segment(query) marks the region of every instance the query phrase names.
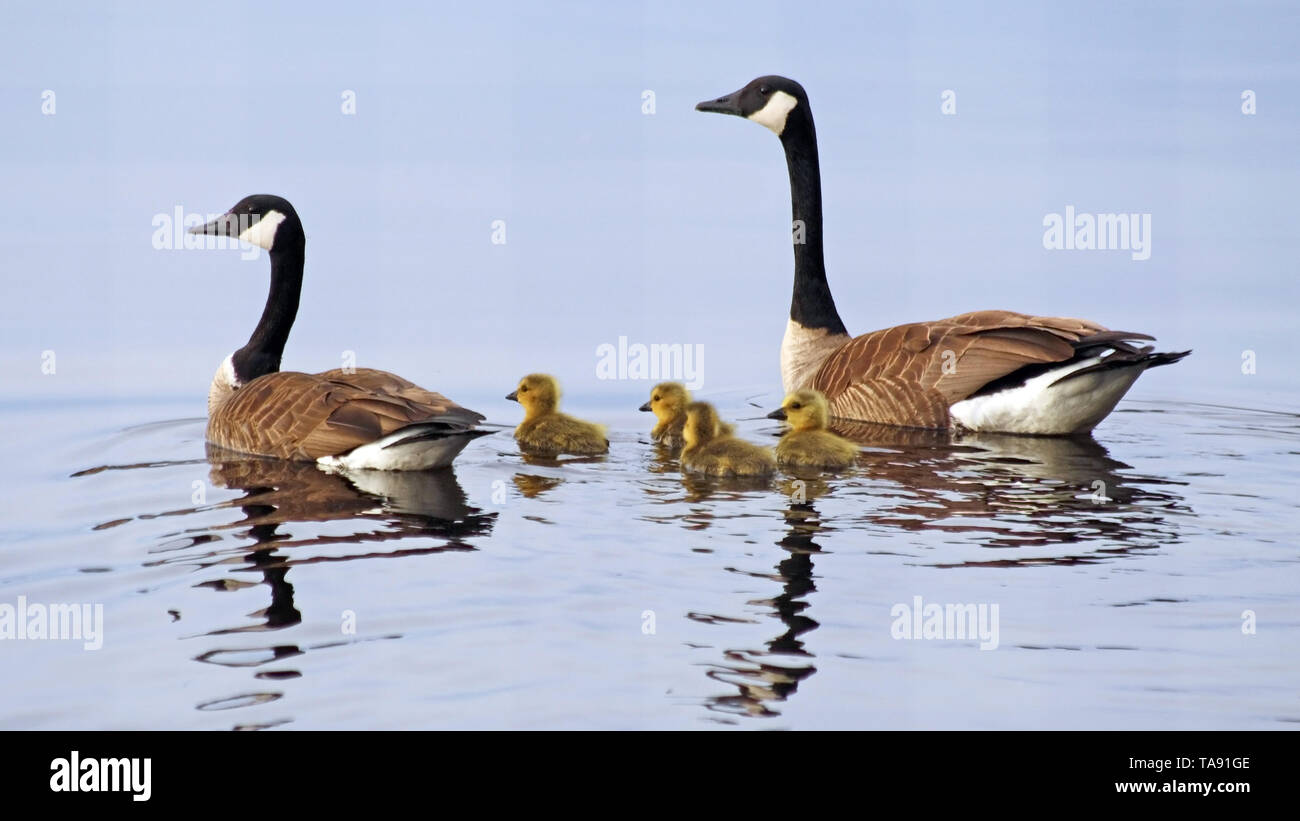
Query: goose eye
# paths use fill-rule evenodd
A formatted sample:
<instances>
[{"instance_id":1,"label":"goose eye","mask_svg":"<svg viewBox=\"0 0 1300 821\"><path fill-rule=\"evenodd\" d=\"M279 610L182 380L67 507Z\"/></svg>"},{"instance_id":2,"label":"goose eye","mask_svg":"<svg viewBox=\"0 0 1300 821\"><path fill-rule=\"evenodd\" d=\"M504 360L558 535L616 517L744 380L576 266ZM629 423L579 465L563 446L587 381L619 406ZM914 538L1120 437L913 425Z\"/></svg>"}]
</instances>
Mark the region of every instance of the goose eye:
<instances>
[{"instance_id":1,"label":"goose eye","mask_svg":"<svg viewBox=\"0 0 1300 821\"><path fill-rule=\"evenodd\" d=\"M797 410L801 408L801 406L799 403L795 403L790 406L791 409Z\"/></svg>"},{"instance_id":2,"label":"goose eye","mask_svg":"<svg viewBox=\"0 0 1300 821\"><path fill-rule=\"evenodd\" d=\"M652 401L660 401L660 397L657 395L653 397L652 396Z\"/></svg>"},{"instance_id":3,"label":"goose eye","mask_svg":"<svg viewBox=\"0 0 1300 821\"><path fill-rule=\"evenodd\" d=\"M519 389L520 392L525 392L528 390L527 386L521 386Z\"/></svg>"},{"instance_id":4,"label":"goose eye","mask_svg":"<svg viewBox=\"0 0 1300 821\"><path fill-rule=\"evenodd\" d=\"M766 95L770 94L771 90L768 86L765 85L760 87L759 93L766 96Z\"/></svg>"}]
</instances>

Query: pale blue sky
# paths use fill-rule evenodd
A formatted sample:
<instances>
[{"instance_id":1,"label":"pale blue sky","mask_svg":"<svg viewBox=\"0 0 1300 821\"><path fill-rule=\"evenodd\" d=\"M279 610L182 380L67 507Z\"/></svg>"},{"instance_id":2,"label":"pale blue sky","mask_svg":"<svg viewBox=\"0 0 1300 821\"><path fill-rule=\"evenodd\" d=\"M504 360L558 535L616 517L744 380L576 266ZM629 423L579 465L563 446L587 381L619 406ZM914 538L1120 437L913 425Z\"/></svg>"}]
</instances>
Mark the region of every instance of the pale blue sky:
<instances>
[{"instance_id":1,"label":"pale blue sky","mask_svg":"<svg viewBox=\"0 0 1300 821\"><path fill-rule=\"evenodd\" d=\"M706 391L779 390L777 351L787 315L792 267L787 179L778 140L752 123L693 112L694 102L734 90L758 74L785 73L808 88L821 139L828 268L841 313L852 332L990 307L1093 318L1113 327L1157 333L1164 349L1196 348L1194 357L1144 378L1131 396L1284 406L1295 393L1293 346L1300 247L1292 203L1300 178L1300 9L1293 3L1204 4L686 3L315 4L219 3L7 4L0 13L1 186L0 378L5 396L192 396L200 414L212 370L248 336L266 293L267 257L244 263L237 252L153 250L154 214L222 211L249 192L281 193L297 205L309 236L303 306L284 358L287 370L337 367L342 350L460 398L503 395L528 370L554 371L575 396L622 401L648 384L597 382L595 348L624 334L634 341L705 345ZM1154 252L1142 263L1123 252L1044 251L1042 217L1071 205L1085 212L1151 213ZM1243 349L1258 351L1257 376L1239 373ZM942 90L957 91L957 116L940 114ZM57 352L57 375L41 376L40 352ZM506 219L507 245L491 244L491 220ZM357 92L357 115L340 113L342 90ZM1241 90L1256 92L1258 114L1241 114ZM644 89L656 92L656 114L641 114ZM43 90L55 91L56 114L41 114Z\"/></svg>"}]
</instances>

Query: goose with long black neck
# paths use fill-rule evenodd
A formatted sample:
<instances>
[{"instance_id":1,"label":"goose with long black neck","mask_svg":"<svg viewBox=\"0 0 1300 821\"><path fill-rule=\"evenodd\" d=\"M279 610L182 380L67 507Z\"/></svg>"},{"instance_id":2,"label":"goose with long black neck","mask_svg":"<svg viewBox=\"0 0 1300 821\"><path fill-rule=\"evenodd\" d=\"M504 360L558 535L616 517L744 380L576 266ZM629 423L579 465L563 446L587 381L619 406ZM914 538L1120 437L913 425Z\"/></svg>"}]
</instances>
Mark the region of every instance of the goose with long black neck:
<instances>
[{"instance_id":1,"label":"goose with long black neck","mask_svg":"<svg viewBox=\"0 0 1300 821\"><path fill-rule=\"evenodd\" d=\"M936 321L912 323L851 337L841 320L830 291L823 255L821 179L815 128L807 94L798 82L775 75L757 78L735 93L697 104L696 110L744 117L771 130L780 138L786 157L791 189L795 272L789 320L781 349L781 374L785 392L815 388L826 395L835 418L908 427L1046 435L1086 434L1108 415L1140 375L1150 367L1176 362L1191 352L1161 353L1132 341L1154 339L1146 334L1110 330L1090 320L1030 315L1000 310L978 311Z\"/></svg>"},{"instance_id":2,"label":"goose with long black neck","mask_svg":"<svg viewBox=\"0 0 1300 821\"><path fill-rule=\"evenodd\" d=\"M393 374L367 368L341 368L315 374L280 371L282 354L298 310L305 263L305 234L297 212L287 200L273 195L247 196L219 218L191 229L191 233L234 237L269 251L272 278L264 310L247 343L222 361L209 390L207 438L213 445L238 453L320 463L330 468L396 470L423 470L447 466L472 439L492 433L475 427L485 417Z\"/></svg>"}]
</instances>

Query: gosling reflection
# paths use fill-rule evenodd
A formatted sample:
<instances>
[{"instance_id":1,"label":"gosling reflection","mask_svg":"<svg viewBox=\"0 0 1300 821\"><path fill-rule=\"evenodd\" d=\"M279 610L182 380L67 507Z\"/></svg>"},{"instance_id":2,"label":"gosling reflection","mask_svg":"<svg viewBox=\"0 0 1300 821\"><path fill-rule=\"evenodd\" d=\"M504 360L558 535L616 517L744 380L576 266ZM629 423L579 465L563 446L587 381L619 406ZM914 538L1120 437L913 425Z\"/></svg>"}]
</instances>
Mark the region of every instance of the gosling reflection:
<instances>
[{"instance_id":1,"label":"gosling reflection","mask_svg":"<svg viewBox=\"0 0 1300 821\"><path fill-rule=\"evenodd\" d=\"M520 451L519 456L521 461L530 466L553 468L562 468L567 465L580 464L598 464L607 461L605 455L586 456L558 455Z\"/></svg>"},{"instance_id":2,"label":"gosling reflection","mask_svg":"<svg viewBox=\"0 0 1300 821\"><path fill-rule=\"evenodd\" d=\"M831 493L831 486L826 475L820 469L804 467L788 470L786 475L778 485L780 492L795 506L807 504ZM786 516L788 521L791 512L787 509Z\"/></svg>"},{"instance_id":3,"label":"gosling reflection","mask_svg":"<svg viewBox=\"0 0 1300 821\"><path fill-rule=\"evenodd\" d=\"M529 499L536 498L562 484L564 480L558 477L526 474L514 474L513 481L522 496Z\"/></svg>"},{"instance_id":4,"label":"gosling reflection","mask_svg":"<svg viewBox=\"0 0 1300 821\"><path fill-rule=\"evenodd\" d=\"M773 484L770 476L740 476L722 477L691 473L684 473L681 480L687 502L697 503L709 500L737 500L750 497L754 492L769 490Z\"/></svg>"},{"instance_id":5,"label":"gosling reflection","mask_svg":"<svg viewBox=\"0 0 1300 821\"><path fill-rule=\"evenodd\" d=\"M647 472L655 474L678 474L681 470L679 458L680 452L680 447L676 447L659 442L653 442L646 452L646 457L644 461Z\"/></svg>"},{"instance_id":6,"label":"gosling reflection","mask_svg":"<svg viewBox=\"0 0 1300 821\"><path fill-rule=\"evenodd\" d=\"M749 574L757 578L771 579L781 585L780 593L770 599L751 601L753 605L768 606L786 629L766 644L766 652L728 650L723 654L727 663L718 665L709 671L709 677L736 687L738 693L708 698L706 705L709 709L729 714L756 717L774 717L781 714L774 706L792 697L801 682L816 672L816 667L805 660L813 658L800 637L820 626L818 622L804 613L811 604L805 598L815 592L813 556L822 551L813 538L825 529L819 515L809 499L829 492L829 486L817 479L790 479L783 486L792 502L784 513L788 533L776 544L789 554L775 566L776 574ZM794 657L783 664L774 663L771 657Z\"/></svg>"}]
</instances>

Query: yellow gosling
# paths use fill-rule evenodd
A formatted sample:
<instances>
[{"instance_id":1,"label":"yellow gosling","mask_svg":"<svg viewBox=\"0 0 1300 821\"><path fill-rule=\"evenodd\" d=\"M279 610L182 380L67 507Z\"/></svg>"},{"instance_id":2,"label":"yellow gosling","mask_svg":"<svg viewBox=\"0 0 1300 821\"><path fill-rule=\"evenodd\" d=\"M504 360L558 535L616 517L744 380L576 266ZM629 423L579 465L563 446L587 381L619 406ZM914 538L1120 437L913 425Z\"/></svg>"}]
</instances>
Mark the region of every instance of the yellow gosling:
<instances>
[{"instance_id":1,"label":"yellow gosling","mask_svg":"<svg viewBox=\"0 0 1300 821\"><path fill-rule=\"evenodd\" d=\"M652 440L671 447L679 447L685 444L683 435L683 431L686 421L686 407L692 400L689 390L681 383L673 382L666 382L656 385L651 392L651 398L638 409L643 412L653 412L658 420L651 432ZM734 428L729 423L719 422L721 432L726 435L734 434Z\"/></svg>"},{"instance_id":2,"label":"yellow gosling","mask_svg":"<svg viewBox=\"0 0 1300 821\"><path fill-rule=\"evenodd\" d=\"M739 439L724 431L713 406L703 402L694 402L686 406L686 421L683 429L684 447L681 457L682 469L687 472L719 476L764 476L772 473L777 465L770 449L757 446Z\"/></svg>"},{"instance_id":3,"label":"yellow gosling","mask_svg":"<svg viewBox=\"0 0 1300 821\"><path fill-rule=\"evenodd\" d=\"M691 395L683 384L675 382L665 382L657 385L652 389L650 399L639 408L643 412L653 412L657 421L651 432L652 440L673 447L684 445L683 431L686 421L686 407L691 401Z\"/></svg>"},{"instance_id":4,"label":"yellow gosling","mask_svg":"<svg viewBox=\"0 0 1300 821\"><path fill-rule=\"evenodd\" d=\"M522 378L516 390L505 398L521 403L525 411L525 418L515 430L515 438L523 448L538 452L557 454L593 455L607 453L609 444L604 426L580 420L558 412L560 389L556 378L545 374L531 374Z\"/></svg>"},{"instance_id":5,"label":"yellow gosling","mask_svg":"<svg viewBox=\"0 0 1300 821\"><path fill-rule=\"evenodd\" d=\"M792 429L781 438L776 448L776 459L783 466L815 467L832 470L842 470L854 465L860 450L854 443L828 430L829 406L824 395L814 390L799 390L786 396L780 409L768 414L769 418L786 420Z\"/></svg>"}]
</instances>

